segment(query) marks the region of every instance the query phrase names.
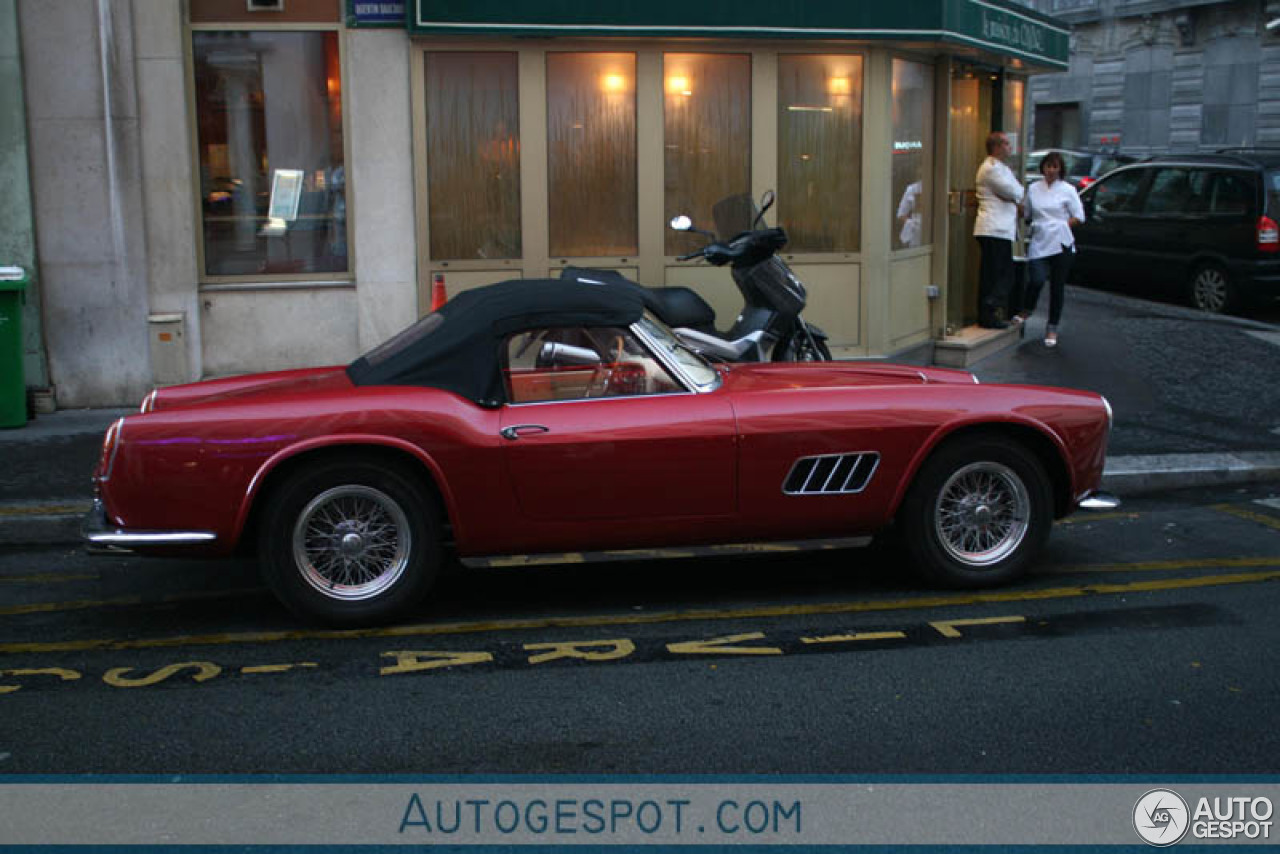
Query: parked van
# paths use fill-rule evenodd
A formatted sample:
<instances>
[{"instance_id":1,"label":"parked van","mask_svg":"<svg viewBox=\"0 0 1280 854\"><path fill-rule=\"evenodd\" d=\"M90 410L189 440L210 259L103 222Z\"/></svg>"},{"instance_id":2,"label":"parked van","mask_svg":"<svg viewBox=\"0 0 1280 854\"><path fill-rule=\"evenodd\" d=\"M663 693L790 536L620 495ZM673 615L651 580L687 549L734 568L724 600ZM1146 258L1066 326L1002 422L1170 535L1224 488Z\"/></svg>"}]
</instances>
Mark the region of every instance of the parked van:
<instances>
[{"instance_id":1,"label":"parked van","mask_svg":"<svg viewBox=\"0 0 1280 854\"><path fill-rule=\"evenodd\" d=\"M1157 157L1118 168L1081 192L1087 220L1075 230L1078 256L1073 268L1073 280L1111 284L1144 283L1182 292L1193 306L1214 313L1236 310L1252 303L1280 301L1280 149L1269 151L1255 149Z\"/></svg>"}]
</instances>

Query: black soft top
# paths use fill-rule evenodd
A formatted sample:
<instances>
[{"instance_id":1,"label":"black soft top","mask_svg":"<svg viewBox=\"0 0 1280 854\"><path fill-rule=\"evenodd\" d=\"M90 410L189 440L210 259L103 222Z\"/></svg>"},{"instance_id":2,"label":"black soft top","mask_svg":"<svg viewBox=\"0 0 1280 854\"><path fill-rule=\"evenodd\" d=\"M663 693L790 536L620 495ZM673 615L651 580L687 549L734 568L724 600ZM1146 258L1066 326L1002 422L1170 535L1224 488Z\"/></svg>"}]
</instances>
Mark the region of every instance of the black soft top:
<instances>
[{"instance_id":1,"label":"black soft top","mask_svg":"<svg viewBox=\"0 0 1280 854\"><path fill-rule=\"evenodd\" d=\"M499 406L504 396L500 374L501 342L512 333L534 329L565 326L628 326L641 317L645 304L635 289L611 283L593 284L555 279L526 279L508 281L461 293L396 336L347 366L347 375L356 386L385 385L428 386L452 391L483 406Z\"/></svg>"}]
</instances>

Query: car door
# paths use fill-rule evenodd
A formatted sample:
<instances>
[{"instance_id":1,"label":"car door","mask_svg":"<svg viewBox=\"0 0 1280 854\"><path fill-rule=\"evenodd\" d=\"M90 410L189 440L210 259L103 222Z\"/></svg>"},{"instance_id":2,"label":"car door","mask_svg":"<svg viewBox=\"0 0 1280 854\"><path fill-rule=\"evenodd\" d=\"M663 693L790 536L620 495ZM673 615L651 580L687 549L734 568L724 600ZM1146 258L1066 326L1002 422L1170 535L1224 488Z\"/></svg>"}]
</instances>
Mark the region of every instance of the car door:
<instances>
[{"instance_id":1,"label":"car door","mask_svg":"<svg viewBox=\"0 0 1280 854\"><path fill-rule=\"evenodd\" d=\"M539 329L507 339L507 403L501 410L500 430L507 471L520 513L530 519L567 525L602 520L628 520L629 524L658 519L729 517L736 509L736 424L731 406L725 393L688 391L629 329Z\"/></svg>"},{"instance_id":2,"label":"car door","mask_svg":"<svg viewBox=\"0 0 1280 854\"><path fill-rule=\"evenodd\" d=\"M1203 227L1209 204L1209 171L1188 166L1171 165L1154 169L1143 201L1141 215L1136 217L1130 231L1134 256L1142 260L1148 278L1162 285L1177 289L1184 283L1188 260L1206 244Z\"/></svg>"},{"instance_id":3,"label":"car door","mask_svg":"<svg viewBox=\"0 0 1280 854\"><path fill-rule=\"evenodd\" d=\"M1146 168L1129 168L1114 172L1091 185L1082 195L1087 220L1076 229L1077 257L1074 274L1081 280L1119 283L1144 279L1146 274L1141 263L1133 255L1142 197L1150 170Z\"/></svg>"}]
</instances>

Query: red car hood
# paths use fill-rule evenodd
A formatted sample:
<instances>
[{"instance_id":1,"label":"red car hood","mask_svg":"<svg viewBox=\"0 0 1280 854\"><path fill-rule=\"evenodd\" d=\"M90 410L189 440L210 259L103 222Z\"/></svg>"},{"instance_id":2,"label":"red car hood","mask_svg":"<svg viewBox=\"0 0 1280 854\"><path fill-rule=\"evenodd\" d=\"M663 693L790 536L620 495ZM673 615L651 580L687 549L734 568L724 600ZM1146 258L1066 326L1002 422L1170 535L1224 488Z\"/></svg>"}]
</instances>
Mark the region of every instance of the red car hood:
<instances>
[{"instance_id":1,"label":"red car hood","mask_svg":"<svg viewBox=\"0 0 1280 854\"><path fill-rule=\"evenodd\" d=\"M246 375L162 388L152 392L143 404L143 412L181 408L200 404L243 399L266 395L280 397L296 394L351 388L352 384L346 375L344 366L326 367Z\"/></svg>"},{"instance_id":2,"label":"red car hood","mask_svg":"<svg viewBox=\"0 0 1280 854\"><path fill-rule=\"evenodd\" d=\"M725 380L737 391L766 391L774 389L855 387L905 385L920 385L932 383L959 384L974 384L976 380L972 374L964 371L880 363L818 362L814 363L743 364L730 366Z\"/></svg>"}]
</instances>

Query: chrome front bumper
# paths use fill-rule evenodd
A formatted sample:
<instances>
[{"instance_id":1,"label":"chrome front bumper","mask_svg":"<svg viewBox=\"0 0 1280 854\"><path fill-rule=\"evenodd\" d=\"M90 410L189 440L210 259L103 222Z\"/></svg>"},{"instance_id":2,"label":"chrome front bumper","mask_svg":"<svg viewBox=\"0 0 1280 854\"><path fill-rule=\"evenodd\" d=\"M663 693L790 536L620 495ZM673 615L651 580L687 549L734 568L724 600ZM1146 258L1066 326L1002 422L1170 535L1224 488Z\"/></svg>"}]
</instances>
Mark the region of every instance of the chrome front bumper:
<instances>
[{"instance_id":1,"label":"chrome front bumper","mask_svg":"<svg viewBox=\"0 0 1280 854\"><path fill-rule=\"evenodd\" d=\"M1095 511L1115 509L1121 505L1120 499L1116 496L1099 490L1096 490L1089 493L1080 501L1078 506L1082 509Z\"/></svg>"},{"instance_id":2,"label":"chrome front bumper","mask_svg":"<svg viewBox=\"0 0 1280 854\"><path fill-rule=\"evenodd\" d=\"M109 526L102 500L95 498L91 508L81 522L81 538L94 545L126 548L149 546L181 546L213 543L218 537L211 531L164 531L126 530Z\"/></svg>"}]
</instances>

